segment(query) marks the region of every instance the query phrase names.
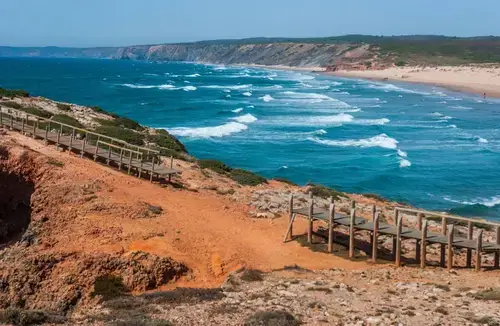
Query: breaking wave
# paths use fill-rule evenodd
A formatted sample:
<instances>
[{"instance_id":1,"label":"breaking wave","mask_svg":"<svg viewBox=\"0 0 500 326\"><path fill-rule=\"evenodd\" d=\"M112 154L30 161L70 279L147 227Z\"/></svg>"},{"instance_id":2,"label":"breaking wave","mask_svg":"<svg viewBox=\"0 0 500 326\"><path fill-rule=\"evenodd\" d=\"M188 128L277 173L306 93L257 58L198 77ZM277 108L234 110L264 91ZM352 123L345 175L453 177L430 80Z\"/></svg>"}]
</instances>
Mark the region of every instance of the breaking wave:
<instances>
[{"instance_id":1,"label":"breaking wave","mask_svg":"<svg viewBox=\"0 0 500 326\"><path fill-rule=\"evenodd\" d=\"M248 97L252 96L252 93L250 92L246 92L242 93L243 96L247 96Z\"/></svg>"},{"instance_id":2,"label":"breaking wave","mask_svg":"<svg viewBox=\"0 0 500 326\"><path fill-rule=\"evenodd\" d=\"M243 111L243 108L238 108L230 111L234 113L239 113Z\"/></svg>"},{"instance_id":3,"label":"breaking wave","mask_svg":"<svg viewBox=\"0 0 500 326\"><path fill-rule=\"evenodd\" d=\"M228 136L232 134L240 132L248 129L247 125L237 122L230 122L225 124L217 126L211 127L205 127L193 128L181 127L168 129L167 131L176 136L199 138L221 137Z\"/></svg>"},{"instance_id":4,"label":"breaking wave","mask_svg":"<svg viewBox=\"0 0 500 326\"><path fill-rule=\"evenodd\" d=\"M268 94L264 96L259 98L260 99L261 99L265 102L270 102L274 100L274 98L270 95Z\"/></svg>"},{"instance_id":5,"label":"breaking wave","mask_svg":"<svg viewBox=\"0 0 500 326\"><path fill-rule=\"evenodd\" d=\"M315 137L311 137L307 139L317 143L326 145L330 146L351 147L360 147L364 148L375 147L379 147L389 149L397 149L398 141L390 137L385 134L381 134L370 138L355 140L330 140L322 139Z\"/></svg>"},{"instance_id":6,"label":"breaking wave","mask_svg":"<svg viewBox=\"0 0 500 326\"><path fill-rule=\"evenodd\" d=\"M258 120L256 117L250 114L246 114L238 117L232 118L230 119L236 121L238 122L241 123L252 123Z\"/></svg>"},{"instance_id":7,"label":"breaking wave","mask_svg":"<svg viewBox=\"0 0 500 326\"><path fill-rule=\"evenodd\" d=\"M197 89L197 87L193 86L187 86L182 88L184 89L182 90L187 91L196 91Z\"/></svg>"},{"instance_id":8,"label":"breaking wave","mask_svg":"<svg viewBox=\"0 0 500 326\"><path fill-rule=\"evenodd\" d=\"M201 86L201 87L209 89L216 89L233 90L248 89L252 87L252 85L250 84L247 84L243 85L228 85L224 86L218 85L211 85Z\"/></svg>"}]
</instances>

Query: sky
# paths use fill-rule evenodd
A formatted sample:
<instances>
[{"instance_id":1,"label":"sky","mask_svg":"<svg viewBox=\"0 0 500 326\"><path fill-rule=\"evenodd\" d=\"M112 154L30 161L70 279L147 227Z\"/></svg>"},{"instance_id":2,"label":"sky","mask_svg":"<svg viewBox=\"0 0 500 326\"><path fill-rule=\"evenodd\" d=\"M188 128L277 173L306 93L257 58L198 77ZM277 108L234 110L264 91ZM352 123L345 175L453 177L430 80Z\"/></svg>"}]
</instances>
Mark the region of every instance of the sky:
<instances>
[{"instance_id":1,"label":"sky","mask_svg":"<svg viewBox=\"0 0 500 326\"><path fill-rule=\"evenodd\" d=\"M69 46L73 47L116 46L194 41L211 39L257 37L316 37L352 34L391 35L422 34L434 34L456 36L500 35L500 0L282 0L47 0L0 0L0 31L0 45L21 46Z\"/></svg>"}]
</instances>

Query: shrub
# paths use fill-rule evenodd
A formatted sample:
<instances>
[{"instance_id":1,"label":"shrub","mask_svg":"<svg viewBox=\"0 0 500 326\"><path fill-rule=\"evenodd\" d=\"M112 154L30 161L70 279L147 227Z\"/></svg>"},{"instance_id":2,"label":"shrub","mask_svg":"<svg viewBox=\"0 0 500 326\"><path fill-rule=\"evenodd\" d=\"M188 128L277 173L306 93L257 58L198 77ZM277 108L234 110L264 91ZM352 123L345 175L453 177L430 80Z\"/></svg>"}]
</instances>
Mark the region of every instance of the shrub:
<instances>
[{"instance_id":1,"label":"shrub","mask_svg":"<svg viewBox=\"0 0 500 326\"><path fill-rule=\"evenodd\" d=\"M12 308L8 308L10 309L0 310L0 324L25 325L40 325L45 323L58 324L65 322L65 318L59 315L40 310L24 310Z\"/></svg>"},{"instance_id":2,"label":"shrub","mask_svg":"<svg viewBox=\"0 0 500 326\"><path fill-rule=\"evenodd\" d=\"M483 300L500 301L500 288L491 288L489 289L480 291L476 293L472 294L472 297L479 300Z\"/></svg>"},{"instance_id":3,"label":"shrub","mask_svg":"<svg viewBox=\"0 0 500 326\"><path fill-rule=\"evenodd\" d=\"M58 115L54 115L51 120L63 123L69 125L79 128L84 128L84 126L76 119L70 116L62 114L56 114Z\"/></svg>"},{"instance_id":4,"label":"shrub","mask_svg":"<svg viewBox=\"0 0 500 326\"><path fill-rule=\"evenodd\" d=\"M161 304L165 303L174 304L194 304L209 301L215 301L224 298L224 294L220 288L210 288L206 289L188 288L178 288L172 291L156 292L146 293L141 295L141 297L156 304Z\"/></svg>"},{"instance_id":5,"label":"shrub","mask_svg":"<svg viewBox=\"0 0 500 326\"><path fill-rule=\"evenodd\" d=\"M111 137L119 139L132 144L140 146L144 145L144 141L145 137L143 134L127 129L119 127L113 126L99 126L94 130L98 133Z\"/></svg>"},{"instance_id":6,"label":"shrub","mask_svg":"<svg viewBox=\"0 0 500 326\"><path fill-rule=\"evenodd\" d=\"M18 110L22 108L22 105L16 102L12 101L8 101L4 102L1 102L0 105L11 108L18 109Z\"/></svg>"},{"instance_id":7,"label":"shrub","mask_svg":"<svg viewBox=\"0 0 500 326\"><path fill-rule=\"evenodd\" d=\"M313 196L321 197L322 198L326 198L333 197L334 200L338 200L342 197L346 197L344 194L333 189L326 187L322 185L313 184L309 184L309 190L312 192Z\"/></svg>"},{"instance_id":8,"label":"shrub","mask_svg":"<svg viewBox=\"0 0 500 326\"><path fill-rule=\"evenodd\" d=\"M67 111L65 112L71 111L71 106L67 104L61 103L57 103L56 105L58 109L62 110L63 111Z\"/></svg>"},{"instance_id":9,"label":"shrub","mask_svg":"<svg viewBox=\"0 0 500 326\"><path fill-rule=\"evenodd\" d=\"M187 151L184 145L175 137L166 132L167 133L163 133L155 135L149 135L147 141L155 144L160 147L167 148L177 151L187 153Z\"/></svg>"},{"instance_id":10,"label":"shrub","mask_svg":"<svg viewBox=\"0 0 500 326\"><path fill-rule=\"evenodd\" d=\"M289 179L279 177L275 177L274 179L273 177L273 180L287 184L293 186L297 186L297 184L292 181L288 180Z\"/></svg>"},{"instance_id":11,"label":"shrub","mask_svg":"<svg viewBox=\"0 0 500 326\"><path fill-rule=\"evenodd\" d=\"M92 110L97 113L105 113L107 112L98 106L90 106L92 107L88 107Z\"/></svg>"},{"instance_id":12,"label":"shrub","mask_svg":"<svg viewBox=\"0 0 500 326\"><path fill-rule=\"evenodd\" d=\"M204 160L198 160L198 163L201 169L209 169L217 173L222 174L230 173L233 169L220 161L212 159L206 159Z\"/></svg>"},{"instance_id":13,"label":"shrub","mask_svg":"<svg viewBox=\"0 0 500 326\"><path fill-rule=\"evenodd\" d=\"M1 88L0 89L0 97L7 97L11 98L18 97L29 97L30 95L27 91L23 90L9 90Z\"/></svg>"},{"instance_id":14,"label":"shrub","mask_svg":"<svg viewBox=\"0 0 500 326\"><path fill-rule=\"evenodd\" d=\"M262 272L258 270L250 269L246 270L245 270L241 276L240 279L246 282L254 282L263 281Z\"/></svg>"},{"instance_id":15,"label":"shrub","mask_svg":"<svg viewBox=\"0 0 500 326\"><path fill-rule=\"evenodd\" d=\"M100 124L106 126L114 126L141 131L145 129L140 124L133 120L126 118L119 117L111 120L95 118L94 120L98 122Z\"/></svg>"},{"instance_id":16,"label":"shrub","mask_svg":"<svg viewBox=\"0 0 500 326\"><path fill-rule=\"evenodd\" d=\"M283 311L273 311L271 312L259 311L248 317L244 324L246 326L297 326L301 324L294 316L287 312Z\"/></svg>"},{"instance_id":17,"label":"shrub","mask_svg":"<svg viewBox=\"0 0 500 326\"><path fill-rule=\"evenodd\" d=\"M19 109L29 114L35 115L44 118L48 118L52 117L52 114L49 112L34 106L31 106L27 107L22 107Z\"/></svg>"},{"instance_id":18,"label":"shrub","mask_svg":"<svg viewBox=\"0 0 500 326\"><path fill-rule=\"evenodd\" d=\"M402 67L407 65L407 62L402 60L399 60L395 62L395 65L399 67Z\"/></svg>"},{"instance_id":19,"label":"shrub","mask_svg":"<svg viewBox=\"0 0 500 326\"><path fill-rule=\"evenodd\" d=\"M368 194L362 194L364 197L374 199L378 201L384 202L388 202L386 201L388 200L379 195L370 193L366 193Z\"/></svg>"},{"instance_id":20,"label":"shrub","mask_svg":"<svg viewBox=\"0 0 500 326\"><path fill-rule=\"evenodd\" d=\"M121 277L112 275L103 275L105 276L100 276L95 279L94 284L94 290L91 294L92 297L97 295L101 296L103 300L109 300L115 298L124 294L128 291L124 285Z\"/></svg>"},{"instance_id":21,"label":"shrub","mask_svg":"<svg viewBox=\"0 0 500 326\"><path fill-rule=\"evenodd\" d=\"M267 183L266 179L252 172L241 169L235 169L230 172L230 174L232 179L236 181L241 185L256 186L260 184Z\"/></svg>"},{"instance_id":22,"label":"shrub","mask_svg":"<svg viewBox=\"0 0 500 326\"><path fill-rule=\"evenodd\" d=\"M64 163L51 158L47 162L48 164L53 165L59 167L63 167L64 165Z\"/></svg>"}]
</instances>

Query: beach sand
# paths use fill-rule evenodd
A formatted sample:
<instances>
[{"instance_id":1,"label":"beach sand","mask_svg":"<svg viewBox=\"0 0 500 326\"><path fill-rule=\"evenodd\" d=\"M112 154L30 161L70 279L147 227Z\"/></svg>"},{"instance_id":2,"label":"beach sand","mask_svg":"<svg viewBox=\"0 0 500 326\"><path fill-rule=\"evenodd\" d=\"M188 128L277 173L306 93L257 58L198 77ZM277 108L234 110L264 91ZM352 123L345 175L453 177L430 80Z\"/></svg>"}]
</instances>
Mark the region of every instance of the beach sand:
<instances>
[{"instance_id":1,"label":"beach sand","mask_svg":"<svg viewBox=\"0 0 500 326\"><path fill-rule=\"evenodd\" d=\"M391 68L383 70L355 71L339 71L327 74L344 77L396 81L427 84L440 86L454 90L482 95L485 93L487 97L493 97L500 98L500 68L469 66L454 67L442 66L434 68L409 67L397 68Z\"/></svg>"}]
</instances>

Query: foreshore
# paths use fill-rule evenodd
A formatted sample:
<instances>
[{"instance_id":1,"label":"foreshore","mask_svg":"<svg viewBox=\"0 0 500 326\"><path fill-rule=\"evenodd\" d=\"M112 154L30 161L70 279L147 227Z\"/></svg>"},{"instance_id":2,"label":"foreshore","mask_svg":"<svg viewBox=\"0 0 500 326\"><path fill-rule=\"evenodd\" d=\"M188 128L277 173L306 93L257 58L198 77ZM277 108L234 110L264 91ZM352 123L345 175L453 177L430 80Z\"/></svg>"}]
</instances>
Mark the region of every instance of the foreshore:
<instances>
[{"instance_id":1,"label":"foreshore","mask_svg":"<svg viewBox=\"0 0 500 326\"><path fill-rule=\"evenodd\" d=\"M482 96L486 93L486 97L493 98L500 98L500 67L470 66L463 66L419 67L397 67L381 70L352 71L342 70L334 72L326 72L326 68L317 66L299 67L276 65L267 65L245 64L244 66L271 69L314 72L335 76L347 78L358 78L371 80L388 81L394 81L424 84L438 86L457 91L475 94Z\"/></svg>"}]
</instances>

